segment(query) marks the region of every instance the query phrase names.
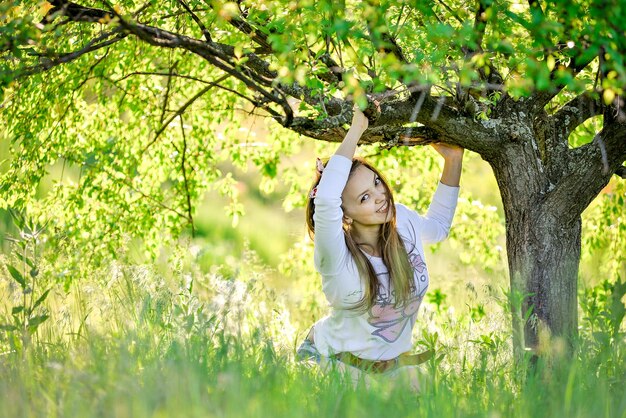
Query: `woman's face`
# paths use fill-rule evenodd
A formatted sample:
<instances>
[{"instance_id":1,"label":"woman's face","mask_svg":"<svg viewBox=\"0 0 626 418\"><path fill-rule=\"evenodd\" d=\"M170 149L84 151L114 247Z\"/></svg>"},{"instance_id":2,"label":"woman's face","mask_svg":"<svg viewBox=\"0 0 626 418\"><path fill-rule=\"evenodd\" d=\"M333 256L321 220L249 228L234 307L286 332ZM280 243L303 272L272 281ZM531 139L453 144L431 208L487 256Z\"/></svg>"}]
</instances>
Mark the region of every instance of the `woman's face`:
<instances>
[{"instance_id":1,"label":"woman's face","mask_svg":"<svg viewBox=\"0 0 626 418\"><path fill-rule=\"evenodd\" d=\"M363 165L359 165L355 170L349 179L342 193L342 205L345 217L351 219L354 225L358 225L367 226L384 224L390 220L392 212L389 207L389 198L382 181L373 171Z\"/></svg>"}]
</instances>

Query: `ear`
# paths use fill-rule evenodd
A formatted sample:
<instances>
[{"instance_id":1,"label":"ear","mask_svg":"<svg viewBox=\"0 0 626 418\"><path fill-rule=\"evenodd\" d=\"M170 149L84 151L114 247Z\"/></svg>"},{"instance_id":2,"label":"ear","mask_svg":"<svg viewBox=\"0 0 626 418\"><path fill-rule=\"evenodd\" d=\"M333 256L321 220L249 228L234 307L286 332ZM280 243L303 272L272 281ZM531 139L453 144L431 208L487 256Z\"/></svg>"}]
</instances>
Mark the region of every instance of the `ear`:
<instances>
[{"instance_id":1,"label":"ear","mask_svg":"<svg viewBox=\"0 0 626 418\"><path fill-rule=\"evenodd\" d=\"M352 219L344 215L343 218L343 222L348 225L351 225L353 221Z\"/></svg>"}]
</instances>

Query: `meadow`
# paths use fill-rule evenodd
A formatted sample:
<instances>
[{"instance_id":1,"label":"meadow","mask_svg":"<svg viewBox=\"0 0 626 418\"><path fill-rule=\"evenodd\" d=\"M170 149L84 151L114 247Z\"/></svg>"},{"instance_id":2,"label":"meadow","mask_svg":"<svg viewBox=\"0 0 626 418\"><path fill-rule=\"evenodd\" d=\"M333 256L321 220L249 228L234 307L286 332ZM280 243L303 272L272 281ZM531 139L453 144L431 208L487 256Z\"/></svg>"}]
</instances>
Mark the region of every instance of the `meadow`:
<instances>
[{"instance_id":1,"label":"meadow","mask_svg":"<svg viewBox=\"0 0 626 418\"><path fill-rule=\"evenodd\" d=\"M581 278L579 336L570 354L562 341L547 338L536 363L529 352L521 359L514 359L511 340L510 302L504 259L491 270L459 260L459 251L447 243L429 256L435 280L420 311L415 334L415 350L434 348L438 354L422 367L421 393L417 394L405 387L381 381L368 387L352 385L347 377L337 372L322 373L316 366L294 362L294 352L312 323L327 309L311 264L311 244L303 238L302 212L282 213L279 196L269 199L252 191L242 197L249 212L235 229L220 211L219 195L210 195L199 212L206 214L199 222L197 239L182 238L164 247L157 259L146 259L130 242L112 261L84 269L90 273L66 281L53 263L45 263L57 250L40 244L38 272L22 278L28 284L26 293L7 266L15 265L26 273L32 270L16 257L13 246L5 241L0 276L0 383L0 417L356 417L369 416L470 417L626 417L626 346L623 330L625 286L618 277ZM480 177L485 166L473 161L468 171ZM25 325L25 307L32 308L30 323ZM255 190L254 175L249 175L249 190ZM267 236L278 237L268 249ZM50 289L43 302L37 303L45 289ZM7 231L19 235L14 225ZM483 193L494 190L488 183ZM32 321L36 312L42 319Z\"/></svg>"}]
</instances>

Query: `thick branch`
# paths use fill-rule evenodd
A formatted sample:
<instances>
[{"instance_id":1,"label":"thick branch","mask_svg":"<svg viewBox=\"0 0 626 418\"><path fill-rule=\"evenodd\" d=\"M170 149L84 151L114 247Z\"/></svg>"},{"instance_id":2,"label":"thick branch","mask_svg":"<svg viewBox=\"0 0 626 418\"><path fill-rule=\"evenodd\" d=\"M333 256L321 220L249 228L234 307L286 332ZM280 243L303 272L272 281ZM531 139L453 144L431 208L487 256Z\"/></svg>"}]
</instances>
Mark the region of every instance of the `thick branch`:
<instances>
[{"instance_id":1,"label":"thick branch","mask_svg":"<svg viewBox=\"0 0 626 418\"><path fill-rule=\"evenodd\" d=\"M56 56L54 59L46 58L42 58L43 63L33 66L24 68L18 72L15 76L16 79L44 72L54 67L73 61L82 56L89 53L109 46L125 38L129 34L123 33L119 33L120 29L114 29L113 31L105 33L89 42L82 49L72 52ZM115 34L117 35L112 38L109 38Z\"/></svg>"},{"instance_id":2,"label":"thick branch","mask_svg":"<svg viewBox=\"0 0 626 418\"><path fill-rule=\"evenodd\" d=\"M424 94L412 96L406 99L381 104L379 109L372 101L365 113L370 119L369 129L361 136L364 143L383 142L389 146L406 145L421 145L433 142L443 142L456 144L484 155L493 154L498 148L498 141L491 130L483 125L459 115L456 111L445 104L446 98L434 98ZM303 135L329 142L340 142L346 134L345 127L352 117L351 103L344 102L343 113L335 117L318 120L296 117L291 129ZM423 126L404 126L408 123L417 122Z\"/></svg>"},{"instance_id":3,"label":"thick branch","mask_svg":"<svg viewBox=\"0 0 626 418\"><path fill-rule=\"evenodd\" d=\"M350 122L352 103L333 97L324 98L324 105L333 110L324 121L324 126L316 122L312 128L298 118L298 123L292 126L293 112L287 100L288 96L302 98L309 104L318 105L323 98L312 95L310 90L297 84L281 85L276 83L277 73L270 69L269 63L252 53L237 57L232 46L214 42L203 41L150 26L126 20L111 8L110 13L114 14L122 29L133 34L147 43L156 46L166 48L179 48L193 53L203 58L215 67L244 83L250 91L258 93L259 97L253 99L255 105L266 110L284 126L317 138L332 140L343 137L343 126ZM370 131L363 139L371 141L381 140L386 142L401 141L401 135L424 139L423 133L415 134L403 127L407 122L417 122L431 129L428 138L443 140L457 144L485 155L496 148L491 130L479 123L462 116L453 108L448 105L450 98L443 96L436 98L431 97L427 89L422 89L420 93L411 94L404 99L382 103L379 110L370 110L367 114L371 116ZM271 108L272 103L282 107L285 116L281 116ZM188 102L190 103L210 89L213 84L209 85ZM163 131L162 127L154 139ZM414 132L426 131L423 128ZM372 101L370 107L376 107Z\"/></svg>"},{"instance_id":4,"label":"thick branch","mask_svg":"<svg viewBox=\"0 0 626 418\"><path fill-rule=\"evenodd\" d=\"M369 144L378 143L382 143L387 147L424 145L436 142L441 142L444 138L435 130L424 126L412 127L406 127L396 126L394 127L384 126L368 129L362 136L360 142ZM347 131L341 126L335 126L327 121L319 121L296 117L292 129L298 133L319 140L330 142L341 142L344 138Z\"/></svg>"},{"instance_id":5,"label":"thick branch","mask_svg":"<svg viewBox=\"0 0 626 418\"><path fill-rule=\"evenodd\" d=\"M546 105L558 94L562 91L565 86L563 83L554 84L554 87L548 90L535 92L531 99L532 106L531 107L531 111L535 114L543 110ZM566 68L574 77L592 62L595 57L587 57L584 59L580 58L584 51L583 48L575 48L569 64ZM554 69L551 71L550 78L551 82L554 82L559 65L555 65Z\"/></svg>"},{"instance_id":6,"label":"thick branch","mask_svg":"<svg viewBox=\"0 0 626 418\"><path fill-rule=\"evenodd\" d=\"M435 130L443 139L448 137L449 141L469 149L488 153L490 147L494 147L492 132L484 127L479 123L462 116L458 111L446 104L451 98L443 96L435 98L422 91L422 93L413 95L407 99L384 103L380 107L380 114L372 127L388 125L393 126L404 125L407 121L416 122Z\"/></svg>"},{"instance_id":7,"label":"thick branch","mask_svg":"<svg viewBox=\"0 0 626 418\"><path fill-rule=\"evenodd\" d=\"M273 49L265 34L257 30L244 20L238 17L234 17L229 20L230 24L235 27L243 33L250 36L253 41L257 43L260 47L260 49L255 50L255 53L260 54L266 54L271 53Z\"/></svg>"},{"instance_id":8,"label":"thick branch","mask_svg":"<svg viewBox=\"0 0 626 418\"><path fill-rule=\"evenodd\" d=\"M122 21L121 24L128 30L144 41L155 46L169 48L181 48L200 56L213 65L241 81L250 89L260 94L267 103L275 103L281 106L286 115L278 121L285 126L290 126L293 114L285 96L274 86L273 90L277 92L268 91L265 87L271 87L275 74L269 70L269 65L254 54L245 55L249 59L242 65L238 65L233 47L213 42L213 43L204 42L182 35L177 34L146 25L132 23Z\"/></svg>"},{"instance_id":9,"label":"thick branch","mask_svg":"<svg viewBox=\"0 0 626 418\"><path fill-rule=\"evenodd\" d=\"M114 16L113 14L103 10L82 6L66 0L53 0L49 3L55 7L50 9L44 18L44 21L51 22L59 16L66 16L70 21L79 22L97 22L103 20L112 20Z\"/></svg>"},{"instance_id":10,"label":"thick branch","mask_svg":"<svg viewBox=\"0 0 626 418\"><path fill-rule=\"evenodd\" d=\"M557 111L552 116L555 126L564 128L567 136L578 126L590 118L602 114L603 110L602 101L591 92L587 91L579 95L564 105Z\"/></svg>"},{"instance_id":11,"label":"thick branch","mask_svg":"<svg viewBox=\"0 0 626 418\"><path fill-rule=\"evenodd\" d=\"M473 32L475 45L466 45L462 46L466 61L471 60L474 55L483 51L482 44L487 25L485 13L489 7L484 0L479 0L477 9L474 17ZM495 66L488 62L476 70L484 84L487 95L502 88L503 82L503 78ZM457 83L456 90L457 99L461 107L466 107L471 108L476 106L470 94L471 89L462 87L460 83Z\"/></svg>"},{"instance_id":12,"label":"thick branch","mask_svg":"<svg viewBox=\"0 0 626 418\"><path fill-rule=\"evenodd\" d=\"M121 16L115 15L122 25L113 31L118 32L125 29L151 45L169 48L181 48L200 56L216 67L243 82L250 90L259 93L260 97L254 104L265 109L284 126L290 126L293 115L292 110L287 101L287 95L304 99L307 103L317 106L322 98L313 96L309 90L295 84L288 86L275 84L276 73L269 69L269 64L254 54L245 54L242 60L237 59L233 46L212 42L204 42L182 35L177 34L146 25L124 21ZM69 2L63 9L65 13L75 12L79 15L66 16L73 21L92 21L85 16L94 16L85 13L83 9ZM336 99L329 98L326 105L331 114L338 114L341 109ZM97 48L90 46L95 40L82 50L72 54L72 59ZM283 109L285 116L281 117L269 107L273 103L280 105ZM70 57L64 57L53 64L57 65L67 61ZM31 71L25 75L31 74L36 71ZM126 33L119 36L128 36Z\"/></svg>"},{"instance_id":13,"label":"thick branch","mask_svg":"<svg viewBox=\"0 0 626 418\"><path fill-rule=\"evenodd\" d=\"M267 35L253 26L244 19L236 16L229 20L229 23L243 33L251 37L252 40L261 47L254 50L254 53L258 55L268 54L274 51L267 37ZM331 58L329 54L326 53L321 55L318 59L328 68L330 72L315 75L321 80L328 83L334 83L342 80L342 74L344 70ZM316 57L316 55L311 49L308 54L312 57ZM270 33L275 31L271 28Z\"/></svg>"},{"instance_id":14,"label":"thick branch","mask_svg":"<svg viewBox=\"0 0 626 418\"><path fill-rule=\"evenodd\" d=\"M381 143L388 147L424 145L435 142L440 142L445 138L432 128L424 126L411 127L393 126L381 126L368 129L361 137L359 143L370 144ZM328 142L342 142L347 133L346 129L342 126L334 126L334 123L326 120L313 120L305 118L296 117L291 129L301 135Z\"/></svg>"},{"instance_id":15,"label":"thick branch","mask_svg":"<svg viewBox=\"0 0 626 418\"><path fill-rule=\"evenodd\" d=\"M366 143L383 143L387 148L398 146L410 146L425 145L438 142L447 142L448 139L435 130L425 126L417 126L415 127L389 127L385 129L372 129L363 136L361 142Z\"/></svg>"},{"instance_id":16,"label":"thick branch","mask_svg":"<svg viewBox=\"0 0 626 418\"><path fill-rule=\"evenodd\" d=\"M626 160L626 124L615 123L605 127L592 142L581 147L571 150L571 158L572 164L569 176L565 177L547 197L544 204L553 207L555 215L570 221L575 221L589 204L606 185L612 175L620 171L623 164Z\"/></svg>"},{"instance_id":17,"label":"thick branch","mask_svg":"<svg viewBox=\"0 0 626 418\"><path fill-rule=\"evenodd\" d=\"M485 4L484 0L479 0L478 3L478 8L477 8L474 16L473 33L477 39L474 40L476 45L475 47L469 47L465 48L465 53L466 59L471 57L475 53L482 50L482 44L487 25L485 17L485 13L487 9L487 5Z\"/></svg>"}]
</instances>

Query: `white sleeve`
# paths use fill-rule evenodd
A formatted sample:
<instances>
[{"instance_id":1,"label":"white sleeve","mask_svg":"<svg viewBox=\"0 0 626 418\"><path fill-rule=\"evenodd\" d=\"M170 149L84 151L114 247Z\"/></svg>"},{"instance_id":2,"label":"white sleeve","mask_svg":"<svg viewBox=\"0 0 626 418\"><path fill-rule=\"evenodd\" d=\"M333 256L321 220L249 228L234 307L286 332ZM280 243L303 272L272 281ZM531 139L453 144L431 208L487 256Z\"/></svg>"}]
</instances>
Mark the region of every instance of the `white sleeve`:
<instances>
[{"instance_id":1,"label":"white sleeve","mask_svg":"<svg viewBox=\"0 0 626 418\"><path fill-rule=\"evenodd\" d=\"M428 243L435 243L443 240L448 236L454 215L458 199L459 191L459 187L448 186L440 182L429 207L426 216L422 216L411 210L406 209L410 212L410 217L411 221L416 223L422 241Z\"/></svg>"},{"instance_id":2,"label":"white sleeve","mask_svg":"<svg viewBox=\"0 0 626 418\"><path fill-rule=\"evenodd\" d=\"M343 228L343 216L341 195L347 181L352 163L351 159L335 154L326 165L316 192L315 202L315 211L313 216L315 233L314 238L314 258L315 266L321 274L332 274L337 272L345 265L349 252L345 243Z\"/></svg>"}]
</instances>

